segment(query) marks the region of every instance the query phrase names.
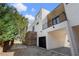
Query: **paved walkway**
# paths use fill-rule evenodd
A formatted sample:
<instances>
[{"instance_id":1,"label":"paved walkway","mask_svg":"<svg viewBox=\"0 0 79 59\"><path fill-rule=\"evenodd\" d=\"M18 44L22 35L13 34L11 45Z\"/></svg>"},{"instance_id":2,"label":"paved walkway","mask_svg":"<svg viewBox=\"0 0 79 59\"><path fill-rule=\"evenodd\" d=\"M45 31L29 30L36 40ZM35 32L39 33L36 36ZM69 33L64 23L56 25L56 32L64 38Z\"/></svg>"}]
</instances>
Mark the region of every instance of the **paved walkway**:
<instances>
[{"instance_id":1,"label":"paved walkway","mask_svg":"<svg viewBox=\"0 0 79 59\"><path fill-rule=\"evenodd\" d=\"M59 51L51 50L47 50L43 48L32 46L27 46L19 44L17 44L13 46L10 51L9 51L5 53L0 53L1 56L65 56L65 54L61 53L57 52Z\"/></svg>"}]
</instances>

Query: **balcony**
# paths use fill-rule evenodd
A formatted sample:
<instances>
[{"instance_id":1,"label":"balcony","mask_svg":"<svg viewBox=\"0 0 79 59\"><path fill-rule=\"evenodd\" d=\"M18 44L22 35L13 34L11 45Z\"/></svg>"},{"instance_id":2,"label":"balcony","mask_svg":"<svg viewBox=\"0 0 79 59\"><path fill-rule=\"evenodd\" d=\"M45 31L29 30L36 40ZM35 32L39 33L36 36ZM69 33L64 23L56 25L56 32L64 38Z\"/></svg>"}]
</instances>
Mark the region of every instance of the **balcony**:
<instances>
[{"instance_id":1,"label":"balcony","mask_svg":"<svg viewBox=\"0 0 79 59\"><path fill-rule=\"evenodd\" d=\"M66 12L62 12L61 14L51 19L52 20L47 19L48 21L48 22L43 24L42 29L43 27L43 30L52 26L53 26L54 29L55 25L59 24L67 20L65 13Z\"/></svg>"},{"instance_id":2,"label":"balcony","mask_svg":"<svg viewBox=\"0 0 79 59\"><path fill-rule=\"evenodd\" d=\"M58 24L54 25L53 25L49 27L47 27L47 28L42 30L42 32L49 32L61 29L67 27L67 21L64 21Z\"/></svg>"},{"instance_id":3,"label":"balcony","mask_svg":"<svg viewBox=\"0 0 79 59\"><path fill-rule=\"evenodd\" d=\"M56 23L51 23L50 22L51 26L47 26L47 23L44 23L42 26L42 30L44 30L51 27L55 28L55 27L59 25L67 22L66 19L65 21L59 22L59 21ZM54 20L54 22L55 22L55 21Z\"/></svg>"},{"instance_id":4,"label":"balcony","mask_svg":"<svg viewBox=\"0 0 79 59\"><path fill-rule=\"evenodd\" d=\"M67 18L65 12L62 12L62 13L56 16L57 17L52 17L52 19L50 21L48 18L48 27L53 26L51 25L55 25L67 20Z\"/></svg>"}]
</instances>

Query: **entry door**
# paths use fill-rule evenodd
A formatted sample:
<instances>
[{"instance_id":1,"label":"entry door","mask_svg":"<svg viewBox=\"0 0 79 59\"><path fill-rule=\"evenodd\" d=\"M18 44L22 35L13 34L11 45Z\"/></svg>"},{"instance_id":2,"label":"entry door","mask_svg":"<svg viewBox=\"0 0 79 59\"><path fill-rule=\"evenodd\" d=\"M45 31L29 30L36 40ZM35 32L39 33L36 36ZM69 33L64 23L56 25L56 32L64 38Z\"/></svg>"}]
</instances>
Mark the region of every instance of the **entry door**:
<instances>
[{"instance_id":1,"label":"entry door","mask_svg":"<svg viewBox=\"0 0 79 59\"><path fill-rule=\"evenodd\" d=\"M47 48L46 47L46 37L39 37L39 47Z\"/></svg>"}]
</instances>

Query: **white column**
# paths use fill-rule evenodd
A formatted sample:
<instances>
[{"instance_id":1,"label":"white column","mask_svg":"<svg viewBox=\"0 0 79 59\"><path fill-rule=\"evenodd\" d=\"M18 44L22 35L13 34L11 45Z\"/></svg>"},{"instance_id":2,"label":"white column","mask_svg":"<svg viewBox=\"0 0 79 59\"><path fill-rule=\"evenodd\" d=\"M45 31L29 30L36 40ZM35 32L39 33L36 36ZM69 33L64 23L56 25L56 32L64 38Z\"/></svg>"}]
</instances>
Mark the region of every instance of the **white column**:
<instances>
[{"instance_id":1,"label":"white column","mask_svg":"<svg viewBox=\"0 0 79 59\"><path fill-rule=\"evenodd\" d=\"M76 40L74 32L72 29L72 25L71 27L68 20L67 25L67 30L69 41L70 39L71 51L71 52L73 56L77 55L75 56L79 55L78 53L77 44L76 46L76 42L75 38Z\"/></svg>"}]
</instances>

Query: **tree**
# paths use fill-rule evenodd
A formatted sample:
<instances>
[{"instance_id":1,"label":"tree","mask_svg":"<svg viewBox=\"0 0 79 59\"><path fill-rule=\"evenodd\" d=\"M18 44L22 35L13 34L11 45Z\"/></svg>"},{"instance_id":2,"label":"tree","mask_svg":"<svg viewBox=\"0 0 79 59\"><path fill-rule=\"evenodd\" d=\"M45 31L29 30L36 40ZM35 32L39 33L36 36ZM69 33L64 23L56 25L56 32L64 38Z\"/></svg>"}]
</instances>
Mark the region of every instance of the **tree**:
<instances>
[{"instance_id":1,"label":"tree","mask_svg":"<svg viewBox=\"0 0 79 59\"><path fill-rule=\"evenodd\" d=\"M8 48L9 50L9 41L11 41L14 37L15 39L15 37L18 32L16 24L15 19L13 16L14 12L12 11L15 9L13 9L7 5L5 4L0 4L0 42L4 43L3 44L3 51L7 51Z\"/></svg>"},{"instance_id":2,"label":"tree","mask_svg":"<svg viewBox=\"0 0 79 59\"><path fill-rule=\"evenodd\" d=\"M28 19L20 15L18 15L20 14L16 12L14 15L15 19L16 19L15 22L17 23L17 27L19 32L18 32L20 36L20 39L23 40L25 36L26 31L28 27Z\"/></svg>"},{"instance_id":3,"label":"tree","mask_svg":"<svg viewBox=\"0 0 79 59\"><path fill-rule=\"evenodd\" d=\"M1 42L5 42L13 40L16 36L18 34L22 35L22 33L24 33L24 29L27 28L28 24L27 18L24 17L20 15L14 7L10 6L9 6L6 4L0 4L0 40ZM7 43L5 46L8 45ZM24 35L25 34L23 34L23 35Z\"/></svg>"},{"instance_id":4,"label":"tree","mask_svg":"<svg viewBox=\"0 0 79 59\"><path fill-rule=\"evenodd\" d=\"M11 8L11 7L5 5L7 4L2 5L4 4L0 5L0 10L1 8L0 15L1 13L0 17L1 15L0 20L0 41L5 41L10 40L15 37L18 32L16 24L14 18L12 14L14 14L10 11L12 11Z\"/></svg>"}]
</instances>

